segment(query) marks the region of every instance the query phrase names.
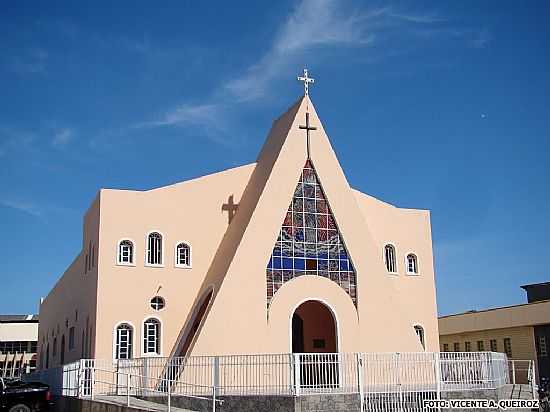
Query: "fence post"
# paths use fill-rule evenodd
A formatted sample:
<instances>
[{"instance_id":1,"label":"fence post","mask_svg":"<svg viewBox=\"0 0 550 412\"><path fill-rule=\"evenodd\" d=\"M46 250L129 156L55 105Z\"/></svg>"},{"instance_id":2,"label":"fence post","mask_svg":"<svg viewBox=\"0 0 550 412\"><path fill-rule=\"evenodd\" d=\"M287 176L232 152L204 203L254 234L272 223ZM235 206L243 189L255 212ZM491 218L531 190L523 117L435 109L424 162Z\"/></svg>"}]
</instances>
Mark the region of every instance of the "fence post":
<instances>
[{"instance_id":1,"label":"fence post","mask_svg":"<svg viewBox=\"0 0 550 412\"><path fill-rule=\"evenodd\" d=\"M300 392L301 378L300 373L301 369L300 364L300 355L296 353L296 354L293 355L294 363L294 390L295 396L300 396Z\"/></svg>"},{"instance_id":2,"label":"fence post","mask_svg":"<svg viewBox=\"0 0 550 412\"><path fill-rule=\"evenodd\" d=\"M531 383L532 389L532 398L535 399L537 398L536 387L536 371L535 360L531 360L532 366L532 385Z\"/></svg>"},{"instance_id":3,"label":"fence post","mask_svg":"<svg viewBox=\"0 0 550 412\"><path fill-rule=\"evenodd\" d=\"M84 359L80 359L79 364L77 390L77 397L80 398L84 393L83 388L83 384L84 364Z\"/></svg>"},{"instance_id":4,"label":"fence post","mask_svg":"<svg viewBox=\"0 0 550 412\"><path fill-rule=\"evenodd\" d=\"M220 382L219 383L220 378L220 375L219 371L220 367L220 361L219 356L215 356L214 358L213 373L213 378L212 380L215 391L217 395L218 393Z\"/></svg>"},{"instance_id":5,"label":"fence post","mask_svg":"<svg viewBox=\"0 0 550 412\"><path fill-rule=\"evenodd\" d=\"M94 400L95 384L95 364L91 369L91 400Z\"/></svg>"},{"instance_id":6,"label":"fence post","mask_svg":"<svg viewBox=\"0 0 550 412\"><path fill-rule=\"evenodd\" d=\"M363 412L364 410L364 387L363 383L364 369L364 360L363 355L362 353L358 353L356 354L357 358L357 370L358 386L360 398L360 411Z\"/></svg>"},{"instance_id":7,"label":"fence post","mask_svg":"<svg viewBox=\"0 0 550 412\"><path fill-rule=\"evenodd\" d=\"M168 412L171 412L171 387L172 383L170 379L168 379L168 385L167 394L168 392L167 406Z\"/></svg>"},{"instance_id":8,"label":"fence post","mask_svg":"<svg viewBox=\"0 0 550 412\"><path fill-rule=\"evenodd\" d=\"M441 373L441 354L439 353L434 353L434 358L435 362L434 362L436 381L436 399L439 400L441 399L441 388L442 384Z\"/></svg>"},{"instance_id":9,"label":"fence post","mask_svg":"<svg viewBox=\"0 0 550 412\"><path fill-rule=\"evenodd\" d=\"M126 388L127 402L127 406L130 406L130 375L128 372L127 375Z\"/></svg>"},{"instance_id":10,"label":"fence post","mask_svg":"<svg viewBox=\"0 0 550 412\"><path fill-rule=\"evenodd\" d=\"M215 384L212 388L212 412L215 412L216 410L216 388Z\"/></svg>"},{"instance_id":11,"label":"fence post","mask_svg":"<svg viewBox=\"0 0 550 412\"><path fill-rule=\"evenodd\" d=\"M213 399L212 410L214 412L216 411L216 397L219 386L219 356L215 356L214 359L213 369L212 374L213 372L212 381L213 385L212 390L212 395Z\"/></svg>"}]
</instances>

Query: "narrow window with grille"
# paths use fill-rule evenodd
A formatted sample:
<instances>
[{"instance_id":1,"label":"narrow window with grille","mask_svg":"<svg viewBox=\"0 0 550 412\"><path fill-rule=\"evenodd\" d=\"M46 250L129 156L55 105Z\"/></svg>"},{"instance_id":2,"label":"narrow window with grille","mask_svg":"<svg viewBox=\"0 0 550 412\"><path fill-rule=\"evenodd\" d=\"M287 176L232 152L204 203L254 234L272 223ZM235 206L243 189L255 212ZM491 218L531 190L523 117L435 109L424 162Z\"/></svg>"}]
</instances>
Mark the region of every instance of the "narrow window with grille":
<instances>
[{"instance_id":1,"label":"narrow window with grille","mask_svg":"<svg viewBox=\"0 0 550 412\"><path fill-rule=\"evenodd\" d=\"M162 237L158 232L149 233L148 240L147 259L147 263L151 265L162 265Z\"/></svg>"}]
</instances>

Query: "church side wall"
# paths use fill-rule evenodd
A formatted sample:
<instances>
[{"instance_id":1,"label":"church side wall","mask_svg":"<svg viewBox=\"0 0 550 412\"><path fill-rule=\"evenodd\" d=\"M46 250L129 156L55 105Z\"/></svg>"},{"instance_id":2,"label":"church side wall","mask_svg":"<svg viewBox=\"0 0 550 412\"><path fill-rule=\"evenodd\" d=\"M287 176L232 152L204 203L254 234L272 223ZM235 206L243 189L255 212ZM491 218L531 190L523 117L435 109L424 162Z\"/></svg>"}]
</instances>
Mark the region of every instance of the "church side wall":
<instances>
[{"instance_id":1,"label":"church side wall","mask_svg":"<svg viewBox=\"0 0 550 412\"><path fill-rule=\"evenodd\" d=\"M179 184L145 192L102 190L101 231L98 300L97 344L96 357L110 359L114 357L114 329L121 323L129 323L134 329L133 357L143 357L143 322L151 316L161 321L161 356L170 356L197 297L203 286L204 278L228 226L228 213L223 207L232 201L238 203L254 165L248 165ZM146 265L147 237L152 230L163 235L163 264L159 268ZM118 242L123 239L130 239L134 244L135 265L117 265ZM191 246L191 268L175 267L175 247L180 242L185 242ZM166 307L158 312L150 307L150 301L156 295L165 299Z\"/></svg>"},{"instance_id":2,"label":"church side wall","mask_svg":"<svg viewBox=\"0 0 550 412\"><path fill-rule=\"evenodd\" d=\"M96 305L98 247L98 236L100 199L98 195L84 217L82 250L61 277L40 306L39 316L38 359L38 367L46 368L46 358L50 367L58 366L62 363L68 363L81 358L93 356L93 341ZM70 329L74 327L74 346L69 347ZM65 341L65 355L61 355L63 337ZM49 356L45 353L48 348Z\"/></svg>"},{"instance_id":3,"label":"church side wall","mask_svg":"<svg viewBox=\"0 0 550 412\"><path fill-rule=\"evenodd\" d=\"M378 254L377 258L380 262L384 262L383 248L387 243L394 245L396 252L397 274L389 274L385 269L378 275L383 282L392 286L396 293L393 297L404 308L403 312L411 329L416 325L424 327L426 347L426 351L439 351L439 335L438 331L436 297L430 218L429 211L397 208L356 191L355 192L358 202L377 245ZM418 275L408 274L406 268L406 257L410 252L418 257Z\"/></svg>"}]
</instances>

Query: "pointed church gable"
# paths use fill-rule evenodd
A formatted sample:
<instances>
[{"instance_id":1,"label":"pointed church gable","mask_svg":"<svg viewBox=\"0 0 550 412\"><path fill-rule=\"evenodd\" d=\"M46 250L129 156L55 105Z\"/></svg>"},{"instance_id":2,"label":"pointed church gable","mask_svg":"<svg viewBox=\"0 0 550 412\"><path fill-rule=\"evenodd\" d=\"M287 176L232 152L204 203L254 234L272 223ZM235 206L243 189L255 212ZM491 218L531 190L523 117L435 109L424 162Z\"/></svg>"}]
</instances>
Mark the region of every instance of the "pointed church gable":
<instances>
[{"instance_id":1,"label":"pointed church gable","mask_svg":"<svg viewBox=\"0 0 550 412\"><path fill-rule=\"evenodd\" d=\"M340 285L349 295L355 305L357 301L357 292L356 273L311 160L307 160L296 188L266 270L267 284L267 301L268 305L279 288L286 282L296 277L304 275L314 275L328 278Z\"/></svg>"}]
</instances>

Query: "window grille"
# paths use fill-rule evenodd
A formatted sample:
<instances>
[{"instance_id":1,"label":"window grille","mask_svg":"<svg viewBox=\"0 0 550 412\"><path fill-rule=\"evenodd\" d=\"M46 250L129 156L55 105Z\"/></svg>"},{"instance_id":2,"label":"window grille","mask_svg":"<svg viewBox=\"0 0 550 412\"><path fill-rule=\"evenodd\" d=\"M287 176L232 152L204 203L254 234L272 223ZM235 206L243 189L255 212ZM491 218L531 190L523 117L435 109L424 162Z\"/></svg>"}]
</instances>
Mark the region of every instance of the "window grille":
<instances>
[{"instance_id":1,"label":"window grille","mask_svg":"<svg viewBox=\"0 0 550 412\"><path fill-rule=\"evenodd\" d=\"M511 338L504 338L503 340L504 346L504 350L507 356L511 358L512 356L512 351Z\"/></svg>"},{"instance_id":2,"label":"window grille","mask_svg":"<svg viewBox=\"0 0 550 412\"><path fill-rule=\"evenodd\" d=\"M134 250L133 243L129 240L124 240L119 243L118 259L118 263L123 264L134 264Z\"/></svg>"},{"instance_id":3,"label":"window grille","mask_svg":"<svg viewBox=\"0 0 550 412\"><path fill-rule=\"evenodd\" d=\"M386 267L388 272L393 273L397 273L396 255L394 246L389 244L385 246L384 250L384 254Z\"/></svg>"},{"instance_id":4,"label":"window grille","mask_svg":"<svg viewBox=\"0 0 550 412\"><path fill-rule=\"evenodd\" d=\"M162 237L158 232L154 232L149 234L148 239L147 263L153 265L162 265Z\"/></svg>"},{"instance_id":5,"label":"window grille","mask_svg":"<svg viewBox=\"0 0 550 412\"><path fill-rule=\"evenodd\" d=\"M155 310L162 310L165 306L165 302L163 298L159 296L156 296L152 298L150 302L151 308Z\"/></svg>"},{"instance_id":6,"label":"window grille","mask_svg":"<svg viewBox=\"0 0 550 412\"><path fill-rule=\"evenodd\" d=\"M144 322L143 345L143 350L144 354L155 354L160 355L160 322L156 319L151 318Z\"/></svg>"},{"instance_id":7,"label":"window grille","mask_svg":"<svg viewBox=\"0 0 550 412\"><path fill-rule=\"evenodd\" d=\"M190 249L189 245L188 245L184 243L181 243L177 245L176 250L176 266L190 267L191 265L191 256Z\"/></svg>"},{"instance_id":8,"label":"window grille","mask_svg":"<svg viewBox=\"0 0 550 412\"><path fill-rule=\"evenodd\" d=\"M547 357L548 355L547 345L546 338L545 336L540 336L539 339L539 351L540 357Z\"/></svg>"},{"instance_id":9,"label":"window grille","mask_svg":"<svg viewBox=\"0 0 550 412\"><path fill-rule=\"evenodd\" d=\"M132 358L133 348L133 330L131 326L127 324L122 324L117 327L116 332L116 351L115 355L116 359L128 359Z\"/></svg>"},{"instance_id":10,"label":"window grille","mask_svg":"<svg viewBox=\"0 0 550 412\"><path fill-rule=\"evenodd\" d=\"M409 254L407 257L407 273L412 274L418 274L418 261L417 256L413 254Z\"/></svg>"}]
</instances>

